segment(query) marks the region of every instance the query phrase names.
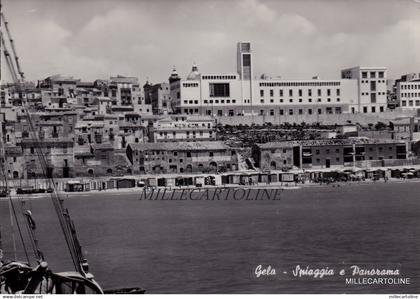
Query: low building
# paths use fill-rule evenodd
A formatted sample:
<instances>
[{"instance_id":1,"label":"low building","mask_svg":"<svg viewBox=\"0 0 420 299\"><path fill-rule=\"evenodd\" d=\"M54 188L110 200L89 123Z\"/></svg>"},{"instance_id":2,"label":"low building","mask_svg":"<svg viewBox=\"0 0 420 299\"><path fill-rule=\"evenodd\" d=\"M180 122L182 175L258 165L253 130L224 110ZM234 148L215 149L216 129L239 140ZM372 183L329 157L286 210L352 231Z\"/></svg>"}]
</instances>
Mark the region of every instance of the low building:
<instances>
[{"instance_id":1,"label":"low building","mask_svg":"<svg viewBox=\"0 0 420 299\"><path fill-rule=\"evenodd\" d=\"M216 141L209 141L205 142L171 142L157 143L129 144L126 151L128 159L132 164L134 173L176 173L211 172L220 172L238 169L238 158L236 152L222 142Z\"/></svg>"},{"instance_id":2,"label":"low building","mask_svg":"<svg viewBox=\"0 0 420 299\"><path fill-rule=\"evenodd\" d=\"M85 145L75 147L74 154L75 176L86 177L95 177L132 174L131 166L124 152L117 152L111 143L103 143L101 144L92 144L89 146Z\"/></svg>"},{"instance_id":3,"label":"low building","mask_svg":"<svg viewBox=\"0 0 420 299\"><path fill-rule=\"evenodd\" d=\"M275 170L294 167L299 168L324 168L361 165L360 161L407 160L407 146L405 142L392 140L376 140L364 138L351 138L349 139L307 140L277 142L262 144L256 144L253 148L253 157L257 166L263 170Z\"/></svg>"},{"instance_id":4,"label":"low building","mask_svg":"<svg viewBox=\"0 0 420 299\"><path fill-rule=\"evenodd\" d=\"M3 168L6 173L6 175L9 179L14 178L12 179L24 178L25 174L24 169L25 171L25 161L21 147L12 145L5 145L3 149L5 154L4 156L4 160L0 161L0 163L5 163L4 168ZM0 172L0 177L3 178L4 174Z\"/></svg>"},{"instance_id":5,"label":"low building","mask_svg":"<svg viewBox=\"0 0 420 299\"><path fill-rule=\"evenodd\" d=\"M296 142L271 142L267 143L261 144L256 144L253 146L252 155L257 167L258 167L262 170L274 170L289 169L294 167L294 162L295 160L296 148L300 145Z\"/></svg>"},{"instance_id":6,"label":"low building","mask_svg":"<svg viewBox=\"0 0 420 299\"><path fill-rule=\"evenodd\" d=\"M24 170L26 173L27 178L62 177L73 177L73 140L64 138L58 138L56 139L46 139L42 140L22 139L17 145L21 147L25 162ZM41 159L41 152L44 159Z\"/></svg>"}]
</instances>

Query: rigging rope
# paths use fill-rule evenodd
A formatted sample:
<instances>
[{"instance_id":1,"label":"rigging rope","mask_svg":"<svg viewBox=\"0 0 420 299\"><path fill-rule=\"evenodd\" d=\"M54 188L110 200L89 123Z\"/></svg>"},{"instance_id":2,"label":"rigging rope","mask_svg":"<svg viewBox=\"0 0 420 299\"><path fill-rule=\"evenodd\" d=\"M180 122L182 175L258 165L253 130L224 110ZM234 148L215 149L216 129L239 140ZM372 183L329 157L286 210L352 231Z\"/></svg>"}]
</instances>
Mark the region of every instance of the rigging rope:
<instances>
[{"instance_id":1,"label":"rigging rope","mask_svg":"<svg viewBox=\"0 0 420 299\"><path fill-rule=\"evenodd\" d=\"M67 245L74 265L78 272L85 276L85 273L82 268L83 258L75 233L72 231L69 216L67 211L64 211L59 197L55 189L55 180L49 175L48 164L42 150L42 146L35 132L36 132L27 105L27 99L22 96L22 90L19 82L15 80L15 85L19 95L22 100L22 104L25 112L26 119L30 127L31 140L35 146L34 146L43 171L51 185L54 191L51 195L52 202L57 214L65 239ZM3 38L2 43L6 50L4 39ZM8 61L11 61L10 55ZM3 13L1 17L4 17Z\"/></svg>"},{"instance_id":2,"label":"rigging rope","mask_svg":"<svg viewBox=\"0 0 420 299\"><path fill-rule=\"evenodd\" d=\"M32 136L31 140L35 146L37 156L38 156L42 169L53 189L53 193L51 193L51 198L58 217L61 228L74 265L76 269L81 275L86 276L86 274L83 269L82 264L84 260L78 240L74 230L67 210L64 210L61 200L56 190L56 185L52 175L50 176L47 162L43 153L41 144L38 139L29 111L27 101L27 97L23 97L21 85L17 77L17 73L14 67L13 61L9 53L6 48L6 44L1 34L1 43L4 47L4 51L7 63L15 84L16 89L22 101L22 105L25 111L26 119L30 127L30 133ZM1 12L0 17L3 21L12 47L12 53L15 58L15 62L20 76L23 82L24 78L23 73L20 68L13 42L8 27L8 25L4 18L4 14Z\"/></svg>"},{"instance_id":3,"label":"rigging rope","mask_svg":"<svg viewBox=\"0 0 420 299\"><path fill-rule=\"evenodd\" d=\"M10 205L16 224L18 231L22 244L26 259L27 259L28 264L30 264L30 261L28 253L26 246L20 226L17 215L12 198L10 194L9 195L9 201ZM0 167L4 177L6 178L6 173L5 173L3 164L2 162L2 167ZM7 178L5 182L6 186L6 190L9 190L8 185ZM6 163L5 163L6 165L8 164Z\"/></svg>"}]
</instances>

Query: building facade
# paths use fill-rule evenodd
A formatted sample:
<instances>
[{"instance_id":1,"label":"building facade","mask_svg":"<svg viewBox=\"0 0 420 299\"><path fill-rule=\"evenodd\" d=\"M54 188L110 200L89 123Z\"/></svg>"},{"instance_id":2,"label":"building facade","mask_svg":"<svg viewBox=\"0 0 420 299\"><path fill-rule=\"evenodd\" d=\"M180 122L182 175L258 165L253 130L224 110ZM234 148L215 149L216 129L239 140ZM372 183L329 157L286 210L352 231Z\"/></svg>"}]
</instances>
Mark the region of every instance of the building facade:
<instances>
[{"instance_id":1,"label":"building facade","mask_svg":"<svg viewBox=\"0 0 420 299\"><path fill-rule=\"evenodd\" d=\"M164 114L168 114L168 112L172 112L170 105L170 88L169 83L165 82L153 85L147 82L143 87L145 98L145 103L151 105L153 114L158 114L156 115Z\"/></svg>"},{"instance_id":2,"label":"building facade","mask_svg":"<svg viewBox=\"0 0 420 299\"><path fill-rule=\"evenodd\" d=\"M350 113L378 113L385 112L388 106L387 95L387 69L384 67L361 67L360 66L342 70L341 75L343 79L357 79L357 103L350 103Z\"/></svg>"},{"instance_id":3,"label":"building facade","mask_svg":"<svg viewBox=\"0 0 420 299\"><path fill-rule=\"evenodd\" d=\"M238 160L237 153L222 142L216 141L210 142L165 142L157 143L129 144L126 151L128 159L132 164L133 173L138 173L142 174L149 173L198 173L226 171L238 169Z\"/></svg>"},{"instance_id":4,"label":"building facade","mask_svg":"<svg viewBox=\"0 0 420 299\"><path fill-rule=\"evenodd\" d=\"M220 74L200 73L195 63L186 79L178 79L170 83L171 99L176 113L208 115L218 117L224 116L263 115L277 116L294 115L312 115L354 113L376 113L385 112L387 107L386 86L386 68L374 68L358 67L342 71L342 79L330 80L322 80L317 77L309 80L286 80L262 76L257 80L254 75L251 44L247 42L239 42L237 49L237 72Z\"/></svg>"},{"instance_id":5,"label":"building facade","mask_svg":"<svg viewBox=\"0 0 420 299\"><path fill-rule=\"evenodd\" d=\"M330 168L336 166L354 166L363 161L403 160L407 158L407 145L404 141L386 140L376 140L364 138L353 138L349 139L308 140L276 142L254 145L252 154L257 167L263 170L277 170L285 168Z\"/></svg>"},{"instance_id":6,"label":"building facade","mask_svg":"<svg viewBox=\"0 0 420 299\"><path fill-rule=\"evenodd\" d=\"M177 115L169 115L165 118L159 120L149 127L149 142L163 142L186 141L209 141L216 140L216 124L215 119L209 116L185 115Z\"/></svg>"},{"instance_id":7,"label":"building facade","mask_svg":"<svg viewBox=\"0 0 420 299\"><path fill-rule=\"evenodd\" d=\"M420 109L420 74L414 73L403 75L400 79L396 80L395 84L395 88L396 98L399 105L403 110L407 110Z\"/></svg>"}]
</instances>

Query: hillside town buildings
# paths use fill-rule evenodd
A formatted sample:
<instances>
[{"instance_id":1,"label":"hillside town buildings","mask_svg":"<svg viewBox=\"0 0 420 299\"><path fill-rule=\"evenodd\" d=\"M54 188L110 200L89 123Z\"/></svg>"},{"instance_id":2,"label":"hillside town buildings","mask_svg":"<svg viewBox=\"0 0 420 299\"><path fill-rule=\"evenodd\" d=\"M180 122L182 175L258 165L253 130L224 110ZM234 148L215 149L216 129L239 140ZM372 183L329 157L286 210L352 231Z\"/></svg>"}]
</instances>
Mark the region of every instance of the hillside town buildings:
<instances>
[{"instance_id":1,"label":"hillside town buildings","mask_svg":"<svg viewBox=\"0 0 420 299\"><path fill-rule=\"evenodd\" d=\"M105 80L100 79L88 82L70 76L54 75L34 83L2 84L0 90L0 137L2 141L1 159L6 171L1 175L20 180L48 177L93 177L169 173L213 173L255 170L259 169L263 171L317 168L344 167L350 165L385 165L398 163L415 155L418 145L414 144L420 137L419 117L415 114L420 102L420 80L418 74L408 74L395 81L394 90L387 90L388 75L386 67L357 67L341 70L341 77L325 80L315 76L311 79L291 80L255 74L253 50L250 42L239 42L236 49L237 69L229 73L202 73L195 62L190 73L184 78L173 68L167 81L154 84L147 82L141 87L138 78L117 75ZM236 125L242 129L237 131L234 124L225 130L231 135L219 134L227 119L261 120L261 127ZM320 124L331 115L339 116L334 121L340 125L334 130L319 128ZM394 105L394 117L389 117L389 101L392 94L398 103ZM314 126L305 131L311 116L316 116ZM354 123L347 120L340 121L341 115L354 116ZM275 124L266 121L266 117L275 117ZM41 163L40 156L45 156L45 161ZM388 119L388 123L380 123L384 119ZM300 127L295 123L299 119Z\"/></svg>"}]
</instances>

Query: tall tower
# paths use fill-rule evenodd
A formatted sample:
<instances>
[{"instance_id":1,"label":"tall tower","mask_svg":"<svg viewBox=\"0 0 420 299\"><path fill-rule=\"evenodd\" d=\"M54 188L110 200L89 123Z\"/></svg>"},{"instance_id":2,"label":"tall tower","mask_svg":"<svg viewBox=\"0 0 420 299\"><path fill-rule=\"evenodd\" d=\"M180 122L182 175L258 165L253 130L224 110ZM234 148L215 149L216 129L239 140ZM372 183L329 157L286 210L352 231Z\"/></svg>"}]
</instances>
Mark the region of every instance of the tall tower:
<instances>
[{"instance_id":1,"label":"tall tower","mask_svg":"<svg viewBox=\"0 0 420 299\"><path fill-rule=\"evenodd\" d=\"M242 80L251 80L253 76L252 54L251 49L251 43L249 42L238 42L237 47L237 70Z\"/></svg>"},{"instance_id":2,"label":"tall tower","mask_svg":"<svg viewBox=\"0 0 420 299\"><path fill-rule=\"evenodd\" d=\"M253 64L251 48L251 42L238 42L237 47L237 70L241 80L242 96L242 104L245 110L252 112L253 92ZM246 107L251 107L247 110Z\"/></svg>"}]
</instances>

